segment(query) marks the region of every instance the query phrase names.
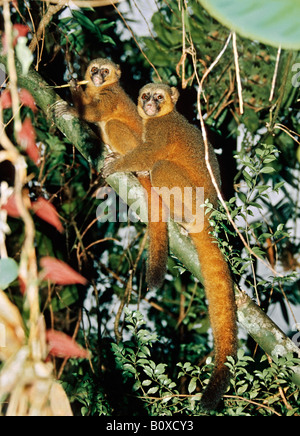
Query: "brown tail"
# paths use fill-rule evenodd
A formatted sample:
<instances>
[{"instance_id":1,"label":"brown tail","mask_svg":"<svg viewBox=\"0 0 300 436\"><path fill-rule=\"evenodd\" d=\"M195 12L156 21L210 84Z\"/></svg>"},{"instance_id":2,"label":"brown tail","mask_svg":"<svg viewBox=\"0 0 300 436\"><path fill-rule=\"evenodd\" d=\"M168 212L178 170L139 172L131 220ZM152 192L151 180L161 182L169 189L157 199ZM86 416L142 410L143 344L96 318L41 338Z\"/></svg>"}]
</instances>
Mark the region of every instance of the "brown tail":
<instances>
[{"instance_id":1,"label":"brown tail","mask_svg":"<svg viewBox=\"0 0 300 436\"><path fill-rule=\"evenodd\" d=\"M208 385L205 390L201 399L202 407L207 410L211 410L216 408L229 383L230 376L230 372L228 367L224 365L228 356L236 357L237 348L237 332L236 309L232 282L228 266L216 242L214 243L206 228L202 232L196 233L191 233L190 235L197 249L200 262L202 275L204 280L204 285L209 306L209 316L214 338L215 360L215 366Z\"/></svg>"},{"instance_id":2,"label":"brown tail","mask_svg":"<svg viewBox=\"0 0 300 436\"><path fill-rule=\"evenodd\" d=\"M152 188L150 178L146 176L139 176L139 181L147 192L148 208L148 222L149 244L148 251L147 274L146 279L149 289L162 287L161 286L165 278L168 255L168 230L165 213L166 213L161 200ZM153 215L151 215L152 207L158 207L157 221L152 221ZM157 196L155 200L153 206L153 200L154 196Z\"/></svg>"}]
</instances>

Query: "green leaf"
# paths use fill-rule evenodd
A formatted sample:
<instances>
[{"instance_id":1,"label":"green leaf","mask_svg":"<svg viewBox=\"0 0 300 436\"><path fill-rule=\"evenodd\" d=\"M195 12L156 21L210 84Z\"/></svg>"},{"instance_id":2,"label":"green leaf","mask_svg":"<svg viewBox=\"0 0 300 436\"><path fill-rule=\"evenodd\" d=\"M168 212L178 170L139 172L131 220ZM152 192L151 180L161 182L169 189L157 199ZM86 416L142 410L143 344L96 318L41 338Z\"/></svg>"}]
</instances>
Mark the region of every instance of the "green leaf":
<instances>
[{"instance_id":1,"label":"green leaf","mask_svg":"<svg viewBox=\"0 0 300 436\"><path fill-rule=\"evenodd\" d=\"M267 185L259 185L261 186L256 186L256 188L259 192L261 194L265 191L269 189L271 187Z\"/></svg>"},{"instance_id":2,"label":"green leaf","mask_svg":"<svg viewBox=\"0 0 300 436\"><path fill-rule=\"evenodd\" d=\"M238 388L237 393L238 395L242 395L248 388L248 386L249 385L245 384L244 385Z\"/></svg>"},{"instance_id":3,"label":"green leaf","mask_svg":"<svg viewBox=\"0 0 300 436\"><path fill-rule=\"evenodd\" d=\"M240 199L243 203L246 203L247 201L247 196L242 192L238 192L238 195Z\"/></svg>"},{"instance_id":4,"label":"green leaf","mask_svg":"<svg viewBox=\"0 0 300 436\"><path fill-rule=\"evenodd\" d=\"M153 387L149 389L147 393L149 395L156 393L158 391L159 387Z\"/></svg>"},{"instance_id":5,"label":"green leaf","mask_svg":"<svg viewBox=\"0 0 300 436\"><path fill-rule=\"evenodd\" d=\"M169 395L165 396L162 400L162 404L166 403L172 399L172 395Z\"/></svg>"},{"instance_id":6,"label":"green leaf","mask_svg":"<svg viewBox=\"0 0 300 436\"><path fill-rule=\"evenodd\" d=\"M265 253L258 247L252 247L252 251L260 258L264 258Z\"/></svg>"},{"instance_id":7,"label":"green leaf","mask_svg":"<svg viewBox=\"0 0 300 436\"><path fill-rule=\"evenodd\" d=\"M3 290L7 288L18 276L18 264L11 258L4 258L0 259L0 288Z\"/></svg>"},{"instance_id":8,"label":"green leaf","mask_svg":"<svg viewBox=\"0 0 300 436\"><path fill-rule=\"evenodd\" d=\"M139 380L135 382L132 389L134 390L132 391L137 391L141 386L141 382Z\"/></svg>"},{"instance_id":9,"label":"green leaf","mask_svg":"<svg viewBox=\"0 0 300 436\"><path fill-rule=\"evenodd\" d=\"M126 363L125 365L124 363L123 369L124 367L124 371L131 372L129 373L135 374L136 372L135 368L130 363Z\"/></svg>"},{"instance_id":10,"label":"green leaf","mask_svg":"<svg viewBox=\"0 0 300 436\"><path fill-rule=\"evenodd\" d=\"M143 370L148 377L152 377L153 375L153 370L149 367L144 367Z\"/></svg>"},{"instance_id":11,"label":"green leaf","mask_svg":"<svg viewBox=\"0 0 300 436\"><path fill-rule=\"evenodd\" d=\"M200 2L210 14L225 26L235 31L242 36L253 40L257 40L265 44L277 47L281 45L285 49L300 50L300 28L299 24L300 8L300 0L249 0L245 1L237 0L200 0Z\"/></svg>"},{"instance_id":12,"label":"green leaf","mask_svg":"<svg viewBox=\"0 0 300 436\"><path fill-rule=\"evenodd\" d=\"M264 167L260 170L260 174L261 173L267 174L272 173L276 171L275 168L268 166Z\"/></svg>"},{"instance_id":13,"label":"green leaf","mask_svg":"<svg viewBox=\"0 0 300 436\"><path fill-rule=\"evenodd\" d=\"M190 382L188 387L188 391L189 393L190 394L194 392L197 386L197 378L195 377L193 377Z\"/></svg>"},{"instance_id":14,"label":"green leaf","mask_svg":"<svg viewBox=\"0 0 300 436\"><path fill-rule=\"evenodd\" d=\"M79 11L75 10L73 10L72 13L78 22L80 24L87 29L93 32L95 30L95 26L93 22L86 16Z\"/></svg>"},{"instance_id":15,"label":"green leaf","mask_svg":"<svg viewBox=\"0 0 300 436\"><path fill-rule=\"evenodd\" d=\"M154 372L156 375L163 374L165 370L165 367L168 365L164 364L158 364L157 367L156 367Z\"/></svg>"},{"instance_id":16,"label":"green leaf","mask_svg":"<svg viewBox=\"0 0 300 436\"><path fill-rule=\"evenodd\" d=\"M274 190L277 191L287 182L283 181L282 182L276 183L275 187L274 185Z\"/></svg>"},{"instance_id":17,"label":"green leaf","mask_svg":"<svg viewBox=\"0 0 300 436\"><path fill-rule=\"evenodd\" d=\"M72 304L77 301L79 297L78 290L76 285L69 285L64 288L59 297L56 297L52 298L51 302L52 310L55 312L64 309Z\"/></svg>"}]
</instances>

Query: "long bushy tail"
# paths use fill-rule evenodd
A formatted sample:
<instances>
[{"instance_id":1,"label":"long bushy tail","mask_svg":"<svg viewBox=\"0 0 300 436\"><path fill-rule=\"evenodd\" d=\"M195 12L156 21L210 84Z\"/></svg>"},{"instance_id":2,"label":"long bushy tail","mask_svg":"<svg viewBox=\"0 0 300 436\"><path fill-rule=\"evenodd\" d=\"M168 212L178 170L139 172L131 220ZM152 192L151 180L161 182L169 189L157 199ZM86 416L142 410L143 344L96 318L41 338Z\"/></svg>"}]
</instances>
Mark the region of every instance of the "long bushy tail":
<instances>
[{"instance_id":1,"label":"long bushy tail","mask_svg":"<svg viewBox=\"0 0 300 436\"><path fill-rule=\"evenodd\" d=\"M198 252L204 284L209 306L209 316L214 338L215 360L215 366L208 385L204 391L201 402L204 409L211 410L216 408L229 383L230 376L230 372L228 367L224 365L228 356L236 357L237 348L237 330L236 309L233 286L228 266L215 240L214 242L206 227L202 232L190 234Z\"/></svg>"},{"instance_id":2,"label":"long bushy tail","mask_svg":"<svg viewBox=\"0 0 300 436\"><path fill-rule=\"evenodd\" d=\"M148 226L149 242L148 253L147 272L146 279L149 289L161 287L165 277L168 255L168 230L166 216L166 210L164 207L161 199L152 188L151 182L149 176L139 176L139 181L147 192L148 210ZM159 209L154 214L152 209L154 207ZM153 217L156 218L153 222Z\"/></svg>"}]
</instances>

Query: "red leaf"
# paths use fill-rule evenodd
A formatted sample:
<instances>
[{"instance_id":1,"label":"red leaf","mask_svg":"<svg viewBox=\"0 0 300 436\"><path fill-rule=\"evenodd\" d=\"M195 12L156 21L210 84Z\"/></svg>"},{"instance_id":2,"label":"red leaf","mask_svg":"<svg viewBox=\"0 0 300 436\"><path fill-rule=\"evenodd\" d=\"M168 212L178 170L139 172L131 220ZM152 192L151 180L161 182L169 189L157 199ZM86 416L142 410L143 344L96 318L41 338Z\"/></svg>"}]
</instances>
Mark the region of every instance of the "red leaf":
<instances>
[{"instance_id":1,"label":"red leaf","mask_svg":"<svg viewBox=\"0 0 300 436\"><path fill-rule=\"evenodd\" d=\"M37 112L37 108L33 97L29 91L23 88L22 88L19 93L19 97L22 104L29 107L33 112Z\"/></svg>"},{"instance_id":2,"label":"red leaf","mask_svg":"<svg viewBox=\"0 0 300 436\"><path fill-rule=\"evenodd\" d=\"M20 102L24 105L29 107L33 112L37 112L37 108L34 100L30 92L23 88L22 88L19 93ZM11 107L12 106L12 102L10 90L7 89L3 91L0 99L0 103L3 108L3 109L7 109Z\"/></svg>"},{"instance_id":3,"label":"red leaf","mask_svg":"<svg viewBox=\"0 0 300 436\"><path fill-rule=\"evenodd\" d=\"M56 284L61 285L76 284L80 284L84 285L88 282L85 278L74 270L68 265L62 261L56 259L51 257L43 257L40 261L40 265L44 270L45 274L44 278L50 280Z\"/></svg>"},{"instance_id":4,"label":"red leaf","mask_svg":"<svg viewBox=\"0 0 300 436\"><path fill-rule=\"evenodd\" d=\"M14 33L17 33L17 38L23 36L21 37L27 36L27 35L30 30L30 29L27 25L19 24L15 24L14 26L13 24L13 29Z\"/></svg>"},{"instance_id":5,"label":"red leaf","mask_svg":"<svg viewBox=\"0 0 300 436\"><path fill-rule=\"evenodd\" d=\"M59 219L58 214L54 206L46 200L44 198L40 197L36 201L32 203L32 209L37 216L50 224L56 228L59 232L63 232L63 228L62 224Z\"/></svg>"},{"instance_id":6,"label":"red leaf","mask_svg":"<svg viewBox=\"0 0 300 436\"><path fill-rule=\"evenodd\" d=\"M74 339L62 332L56 331L52 329L51 330L47 330L46 335L46 339L48 344L49 350L49 354L59 357L70 358L86 358L89 356L89 352L78 345Z\"/></svg>"},{"instance_id":7,"label":"red leaf","mask_svg":"<svg viewBox=\"0 0 300 436\"><path fill-rule=\"evenodd\" d=\"M40 162L40 153L39 149L36 144L37 143L31 143L27 146L26 151L27 154L33 162L38 166L39 166Z\"/></svg>"},{"instance_id":8,"label":"red leaf","mask_svg":"<svg viewBox=\"0 0 300 436\"><path fill-rule=\"evenodd\" d=\"M29 117L27 117L23 123L20 131L18 134L18 139L20 143L20 144L26 151L28 155L34 162L37 166L39 163L40 157L39 150L35 142L36 136L34 128Z\"/></svg>"},{"instance_id":9,"label":"red leaf","mask_svg":"<svg viewBox=\"0 0 300 436\"><path fill-rule=\"evenodd\" d=\"M33 144L35 144L35 131L30 118L26 117L25 121L23 122L22 127L18 135L18 138L22 146L26 149L28 145Z\"/></svg>"},{"instance_id":10,"label":"red leaf","mask_svg":"<svg viewBox=\"0 0 300 436\"><path fill-rule=\"evenodd\" d=\"M12 101L10 91L6 89L7 90L4 90L0 98L0 103L3 109L7 109L11 107L12 105Z\"/></svg>"},{"instance_id":11,"label":"red leaf","mask_svg":"<svg viewBox=\"0 0 300 436\"><path fill-rule=\"evenodd\" d=\"M2 206L2 209L6 210L8 215L12 217L16 218L20 217L20 214L16 204L15 197L13 193L8 199L6 204Z\"/></svg>"},{"instance_id":12,"label":"red leaf","mask_svg":"<svg viewBox=\"0 0 300 436\"><path fill-rule=\"evenodd\" d=\"M14 47L17 43L18 38L21 36L26 36L30 29L27 25L20 24L16 24L14 25L13 26L13 45ZM3 54L7 54L7 49L6 36L7 35L3 34L2 37Z\"/></svg>"}]
</instances>

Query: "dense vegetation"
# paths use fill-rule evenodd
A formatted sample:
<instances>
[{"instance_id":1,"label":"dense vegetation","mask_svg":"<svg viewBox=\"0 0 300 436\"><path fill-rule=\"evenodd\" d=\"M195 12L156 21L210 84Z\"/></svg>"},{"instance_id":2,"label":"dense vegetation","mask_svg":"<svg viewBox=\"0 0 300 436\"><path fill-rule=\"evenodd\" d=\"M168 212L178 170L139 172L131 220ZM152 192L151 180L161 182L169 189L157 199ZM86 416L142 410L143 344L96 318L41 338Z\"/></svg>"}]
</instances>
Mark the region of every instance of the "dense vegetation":
<instances>
[{"instance_id":1,"label":"dense vegetation","mask_svg":"<svg viewBox=\"0 0 300 436\"><path fill-rule=\"evenodd\" d=\"M238 292L246 291L262 310L261 318L277 307L290 330L284 332L297 343L296 315L292 309L300 303L298 271L299 267L299 85L297 73L300 60L299 52L282 50L279 57L277 48L237 36L236 42L242 91L243 112L237 86L239 79L234 58L232 37L224 53L220 55L230 32L211 17L197 0L187 2L157 0L157 10L151 18L152 29L148 36L140 37L133 31L132 12L143 21L143 14L135 1L131 2L132 11L122 15L115 6L71 10L63 5L48 6L42 1L17 1L10 5L9 18L17 31L26 33L15 46L18 86L29 91L36 103L18 93L22 106L17 115L7 93L9 82L3 85L0 104L6 134L0 137L0 179L1 185L0 258L0 324L12 329L12 338L16 332L4 309L20 311L25 334L10 343L33 346L33 337L43 343L44 327L39 327L41 314L47 331L62 331L90 351L88 356L72 350L65 336L62 342L67 351L58 350L58 338L52 339L52 373L61 381L75 415L198 415L201 390L208 381L212 366L212 345L204 291L199 275L191 273L189 267L171 251L168 262L168 272L163 288L156 293L148 291L145 283L146 227L141 221L130 222L123 204L117 201L117 222L97 220L96 211L105 199L98 191L105 183L98 171L103 149L94 137L96 128L82 123L74 127L72 141L65 121L55 121L50 107L56 97L53 89L44 87L64 84L72 77L81 79L90 60L97 57L108 57L121 65L123 87L135 102L140 87L151 80L162 80L179 88L181 95L177 108L192 122L199 125L199 114L204 117L210 140L218 153L222 174L225 202L217 212L207 203L207 213L211 213L216 236L234 274ZM227 361L232 373L231 386L219 410L212 413L220 415L299 415L299 379L293 378L293 368L300 364L292 347L277 357L268 353L269 332L261 327L259 345L242 328L238 363ZM0 391L4 414L15 399L16 385L2 390L1 382L18 345L7 353L1 351ZM64 281L50 275L41 275L50 257L61 260L81 274ZM0 66L12 78L5 51L6 42L3 37ZM217 58L218 62L209 73L203 85L203 94L198 95L199 80ZM68 88L58 88L54 91L63 99L71 101ZM25 177L20 182L18 163L26 161ZM2 7L1 29L7 33L8 20ZM17 204L8 207L4 199L14 192ZM18 122L28 127L21 136L16 126ZM38 309L33 294L34 285L38 288ZM13 305L4 307L5 296ZM84 139L82 131L88 132L89 140ZM43 363L47 352L42 352Z\"/></svg>"}]
</instances>

